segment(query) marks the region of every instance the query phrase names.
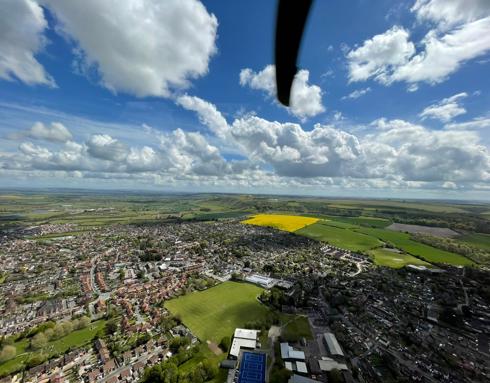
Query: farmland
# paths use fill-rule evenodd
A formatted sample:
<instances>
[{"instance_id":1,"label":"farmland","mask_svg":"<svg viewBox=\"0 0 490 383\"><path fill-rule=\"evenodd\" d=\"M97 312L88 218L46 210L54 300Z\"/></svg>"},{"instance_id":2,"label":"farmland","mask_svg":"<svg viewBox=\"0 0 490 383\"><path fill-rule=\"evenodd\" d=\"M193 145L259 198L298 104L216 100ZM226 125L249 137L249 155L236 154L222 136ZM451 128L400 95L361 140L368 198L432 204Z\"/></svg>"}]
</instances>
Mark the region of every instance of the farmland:
<instances>
[{"instance_id":1,"label":"farmland","mask_svg":"<svg viewBox=\"0 0 490 383\"><path fill-rule=\"evenodd\" d=\"M391 249L378 248L368 251L368 254L373 257L374 261L376 265L389 267L397 269L405 266L410 264L415 265L430 266L430 264L422 260L411 255L402 253L396 252Z\"/></svg>"},{"instance_id":2,"label":"farmland","mask_svg":"<svg viewBox=\"0 0 490 383\"><path fill-rule=\"evenodd\" d=\"M407 264L445 263L455 265L472 265L472 261L464 256L423 244L411 239L410 234L383 228L389 224L389 220L367 217L343 217L339 218L331 216L327 219L321 219L313 216L307 217L301 216L260 214L241 223L272 227L287 231L316 240L325 242L337 247L353 251L361 252L371 250L370 255L373 256L376 264L397 268ZM413 227L418 230L425 229L432 233L435 228L411 225L391 225L396 229L408 227ZM403 253L395 253L380 249L386 244L399 248ZM448 229L437 228L445 234L453 232ZM482 237L472 237L473 241L477 239L482 243Z\"/></svg>"},{"instance_id":3,"label":"farmland","mask_svg":"<svg viewBox=\"0 0 490 383\"><path fill-rule=\"evenodd\" d=\"M466 234L462 236L457 238L457 240L467 243L485 250L489 250L490 252L490 235L486 234L477 233L474 233L470 234Z\"/></svg>"},{"instance_id":4,"label":"farmland","mask_svg":"<svg viewBox=\"0 0 490 383\"><path fill-rule=\"evenodd\" d=\"M381 246L382 242L375 237L353 231L347 228L342 228L329 225L329 222L321 221L307 227L296 231L296 234L302 235L317 240L327 242L332 245L354 251L361 251L370 249Z\"/></svg>"},{"instance_id":5,"label":"farmland","mask_svg":"<svg viewBox=\"0 0 490 383\"><path fill-rule=\"evenodd\" d=\"M318 218L298 216L285 215L273 214L260 214L241 222L245 224L250 224L260 226L264 226L271 227L290 232L294 232L305 227L313 224L317 222Z\"/></svg>"},{"instance_id":6,"label":"farmland","mask_svg":"<svg viewBox=\"0 0 490 383\"><path fill-rule=\"evenodd\" d=\"M231 336L236 328L244 326L247 322L259 320L267 316L270 310L258 302L257 298L263 290L257 286L245 283L231 282L226 282L204 291L192 293L166 302L165 306L172 314L180 316L184 324L202 341L210 340L218 344L224 336Z\"/></svg>"},{"instance_id":7,"label":"farmland","mask_svg":"<svg viewBox=\"0 0 490 383\"><path fill-rule=\"evenodd\" d=\"M401 232L405 232L414 234L415 233L425 234L440 237L453 237L458 235L458 233L452 230L447 228L435 227L416 225L402 224L398 223L394 223L387 227L388 231L389 230Z\"/></svg>"},{"instance_id":8,"label":"farmland","mask_svg":"<svg viewBox=\"0 0 490 383\"><path fill-rule=\"evenodd\" d=\"M392 244L397 248L402 250L412 255L420 257L429 262L444 263L455 265L469 265L473 263L471 260L460 255L442 250L411 240L409 234L380 229L364 228L357 228L355 232L366 234Z\"/></svg>"}]
</instances>

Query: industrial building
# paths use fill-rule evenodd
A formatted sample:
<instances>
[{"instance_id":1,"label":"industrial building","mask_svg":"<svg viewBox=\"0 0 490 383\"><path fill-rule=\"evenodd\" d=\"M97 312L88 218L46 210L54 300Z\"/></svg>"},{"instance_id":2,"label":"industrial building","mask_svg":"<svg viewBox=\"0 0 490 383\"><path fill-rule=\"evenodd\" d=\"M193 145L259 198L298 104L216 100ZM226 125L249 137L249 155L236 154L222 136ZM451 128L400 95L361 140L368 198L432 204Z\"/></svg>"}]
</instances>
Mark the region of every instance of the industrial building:
<instances>
[{"instance_id":1,"label":"industrial building","mask_svg":"<svg viewBox=\"0 0 490 383\"><path fill-rule=\"evenodd\" d=\"M254 330L237 328L235 330L233 339L229 354L231 357L237 359L240 353L240 349L254 350L257 346L257 341L258 335L260 331L258 330Z\"/></svg>"},{"instance_id":2,"label":"industrial building","mask_svg":"<svg viewBox=\"0 0 490 383\"><path fill-rule=\"evenodd\" d=\"M334 334L332 333L325 333L324 336L324 340L329 351L331 355L338 356L344 356L343 352Z\"/></svg>"},{"instance_id":3,"label":"industrial building","mask_svg":"<svg viewBox=\"0 0 490 383\"><path fill-rule=\"evenodd\" d=\"M248 282L259 285L262 287L269 289L273 287L276 283L277 282L275 279L255 274L248 276L244 279Z\"/></svg>"}]
</instances>

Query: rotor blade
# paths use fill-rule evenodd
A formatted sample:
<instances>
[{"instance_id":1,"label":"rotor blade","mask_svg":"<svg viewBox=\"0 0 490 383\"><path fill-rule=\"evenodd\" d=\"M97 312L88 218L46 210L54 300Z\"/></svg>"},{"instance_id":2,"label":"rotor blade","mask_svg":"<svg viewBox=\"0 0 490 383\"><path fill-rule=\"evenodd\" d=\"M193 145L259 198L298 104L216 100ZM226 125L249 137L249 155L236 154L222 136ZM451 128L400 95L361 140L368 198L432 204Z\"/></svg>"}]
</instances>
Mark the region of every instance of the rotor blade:
<instances>
[{"instance_id":1,"label":"rotor blade","mask_svg":"<svg viewBox=\"0 0 490 383\"><path fill-rule=\"evenodd\" d=\"M279 0L276 24L275 49L275 58L276 78L277 96L280 102L285 106L289 106L292 82L297 71L296 63L300 45L306 21L312 2L312 0Z\"/></svg>"}]
</instances>

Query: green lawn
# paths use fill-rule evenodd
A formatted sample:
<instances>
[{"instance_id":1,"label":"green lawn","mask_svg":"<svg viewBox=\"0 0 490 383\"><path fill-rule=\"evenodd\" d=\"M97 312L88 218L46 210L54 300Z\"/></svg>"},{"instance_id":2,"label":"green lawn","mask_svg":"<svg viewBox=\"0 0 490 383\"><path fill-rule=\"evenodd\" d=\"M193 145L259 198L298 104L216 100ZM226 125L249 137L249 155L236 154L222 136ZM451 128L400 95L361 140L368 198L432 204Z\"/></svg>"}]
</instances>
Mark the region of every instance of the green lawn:
<instances>
[{"instance_id":1,"label":"green lawn","mask_svg":"<svg viewBox=\"0 0 490 383\"><path fill-rule=\"evenodd\" d=\"M468 234L455 238L456 240L460 241L465 242L476 247L478 247L485 250L490 250L490 235L488 234L476 233L471 233L473 234Z\"/></svg>"},{"instance_id":2,"label":"green lawn","mask_svg":"<svg viewBox=\"0 0 490 383\"><path fill-rule=\"evenodd\" d=\"M92 340L98 331L104 327L106 320L100 320L92 323L84 329L75 331L64 337L54 341L49 342L43 351L51 356L62 354L68 351L71 347L76 348L80 347ZM14 358L4 363L0 364L0 376L5 376L20 370L22 366L29 358L32 354L32 352L27 351L28 343L28 339L22 339L21 341L13 343L17 350L17 356Z\"/></svg>"},{"instance_id":3,"label":"green lawn","mask_svg":"<svg viewBox=\"0 0 490 383\"><path fill-rule=\"evenodd\" d=\"M405 266L409 264L417 265L430 266L430 264L420 259L408 254L401 253L397 253L383 248L379 248L368 251L369 255L373 257L375 264L381 266L385 266L393 268L400 268Z\"/></svg>"},{"instance_id":4,"label":"green lawn","mask_svg":"<svg viewBox=\"0 0 490 383\"><path fill-rule=\"evenodd\" d=\"M289 318L285 318L282 320L289 319L289 320L282 330L281 336L285 341L295 342L304 337L304 338L308 339L312 339L312 334L308 319L307 317L303 316L298 316L295 318L293 317Z\"/></svg>"},{"instance_id":5,"label":"green lawn","mask_svg":"<svg viewBox=\"0 0 490 383\"><path fill-rule=\"evenodd\" d=\"M329 221L324 221L322 222L318 222L295 232L297 234L302 235L317 240L327 242L334 246L354 251L360 251L367 250L381 246L382 242L375 237L357 232L349 229L336 227L329 225Z\"/></svg>"},{"instance_id":6,"label":"green lawn","mask_svg":"<svg viewBox=\"0 0 490 383\"><path fill-rule=\"evenodd\" d=\"M165 302L165 306L173 315L179 315L185 325L203 342L209 340L219 343L224 336L232 336L235 328L243 326L248 322L259 320L267 316L269 309L258 302L257 298L263 290L254 285L229 281L203 291L191 293Z\"/></svg>"},{"instance_id":7,"label":"green lawn","mask_svg":"<svg viewBox=\"0 0 490 383\"><path fill-rule=\"evenodd\" d=\"M460 255L442 250L411 240L409 234L380 229L364 228L355 229L356 232L372 236L391 243L396 247L408 253L422 258L429 262L445 263L455 265L470 265L474 263L470 260Z\"/></svg>"}]
</instances>

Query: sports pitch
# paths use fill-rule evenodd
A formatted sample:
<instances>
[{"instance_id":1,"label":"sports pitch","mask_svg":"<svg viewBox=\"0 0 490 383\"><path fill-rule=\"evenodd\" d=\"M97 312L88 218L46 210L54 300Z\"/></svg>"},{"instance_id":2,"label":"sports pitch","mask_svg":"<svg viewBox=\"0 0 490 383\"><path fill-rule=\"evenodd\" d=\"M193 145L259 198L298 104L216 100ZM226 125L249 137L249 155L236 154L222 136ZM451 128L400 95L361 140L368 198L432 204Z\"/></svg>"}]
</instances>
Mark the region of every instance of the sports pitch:
<instances>
[{"instance_id":1,"label":"sports pitch","mask_svg":"<svg viewBox=\"0 0 490 383\"><path fill-rule=\"evenodd\" d=\"M232 282L228 281L201 292L194 292L178 298L165 302L165 306L172 314L180 316L184 324L203 342L209 340L218 343L225 336L232 336L236 327L243 327L247 322L259 320L267 316L269 310L256 300L263 290L257 286L246 283Z\"/></svg>"}]
</instances>

